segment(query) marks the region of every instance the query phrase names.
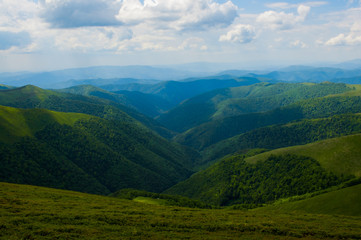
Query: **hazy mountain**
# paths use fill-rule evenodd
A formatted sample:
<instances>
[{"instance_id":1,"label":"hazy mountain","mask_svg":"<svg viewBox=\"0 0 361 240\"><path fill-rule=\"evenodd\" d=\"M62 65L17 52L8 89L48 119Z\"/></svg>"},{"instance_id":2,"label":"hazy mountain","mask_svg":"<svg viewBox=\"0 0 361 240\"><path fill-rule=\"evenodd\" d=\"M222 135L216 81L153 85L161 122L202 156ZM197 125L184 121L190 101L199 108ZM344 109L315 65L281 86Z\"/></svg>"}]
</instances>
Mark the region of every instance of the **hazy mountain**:
<instances>
[{"instance_id":1,"label":"hazy mountain","mask_svg":"<svg viewBox=\"0 0 361 240\"><path fill-rule=\"evenodd\" d=\"M194 73L170 69L168 68L161 68L146 66L100 66L96 67L80 68L34 73L29 73L0 76L1 83L16 86L20 86L30 84L45 88L64 87L68 87L69 83L76 82L75 80L88 79L96 79L100 78L105 79L125 79L124 82L128 81L129 78L135 79L150 80L155 81L152 79L161 80L177 80L189 77L194 76Z\"/></svg>"},{"instance_id":2,"label":"hazy mountain","mask_svg":"<svg viewBox=\"0 0 361 240\"><path fill-rule=\"evenodd\" d=\"M115 85L107 86L101 86L101 87L110 91L124 90L131 91L136 91L148 94L152 94L162 98L170 103L174 106L187 99L206 92L216 89L232 87L241 86L245 86L260 82L255 78L250 78L246 77L242 78L236 78L229 76L221 76L219 77L214 77L198 79L188 79L185 81L167 81L156 84L133 84L114 86Z\"/></svg>"}]
</instances>

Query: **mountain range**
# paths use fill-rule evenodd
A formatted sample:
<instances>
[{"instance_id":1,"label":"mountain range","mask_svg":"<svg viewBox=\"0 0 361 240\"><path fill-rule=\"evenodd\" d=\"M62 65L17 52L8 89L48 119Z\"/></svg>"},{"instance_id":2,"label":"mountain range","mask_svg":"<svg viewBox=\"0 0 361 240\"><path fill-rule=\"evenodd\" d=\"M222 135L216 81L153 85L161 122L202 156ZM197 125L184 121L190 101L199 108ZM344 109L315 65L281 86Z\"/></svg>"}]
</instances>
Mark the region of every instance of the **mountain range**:
<instances>
[{"instance_id":1,"label":"mountain range","mask_svg":"<svg viewBox=\"0 0 361 240\"><path fill-rule=\"evenodd\" d=\"M352 216L356 219L346 220L357 226L360 217L359 204L361 193L361 85L354 84L361 75L361 70L350 66L356 66L359 62L353 61L342 69L299 66L293 66L268 73L263 72L238 74L235 70L218 75L187 78L183 76L176 81L166 81L160 78L152 78L161 70L154 68L133 68L140 75L149 70L149 78L135 78L121 79L118 74L119 68L89 68L85 72L78 70L50 72L42 76L23 73L4 74L0 77L19 79L1 82L0 91L0 181L16 184L23 184L75 191L100 195L107 195L123 204L144 204L141 210L150 209L157 215L161 207L175 212L193 208L195 213L201 208L209 214L225 214L233 209L238 214L257 214L262 212L279 217L292 212L306 214L318 219L318 214ZM15 202L22 196L36 199L36 192L45 199L43 191L56 191L51 194L68 196L66 191L35 189L30 186L15 185L0 183L6 190L0 192L3 199L9 199L13 191ZM256 219L263 222L253 231L256 235L268 228L258 214ZM35 82L39 76L39 85L15 86L30 79ZM78 75L84 79L65 79L64 76ZM13 223L0 226L8 232ZM222 225L216 232L229 230L227 226ZM295 235L301 238L305 234L304 229ZM53 84L54 88L47 89L39 87ZM357 232L343 237L355 238ZM324 236L319 232L312 232L313 236ZM99 69L99 75L90 75ZM55 79L46 83L46 77ZM88 195L75 195L91 199ZM108 198L96 196L106 202ZM34 191L34 195L29 195L28 191ZM308 221L302 218L302 224Z\"/></svg>"}]
</instances>

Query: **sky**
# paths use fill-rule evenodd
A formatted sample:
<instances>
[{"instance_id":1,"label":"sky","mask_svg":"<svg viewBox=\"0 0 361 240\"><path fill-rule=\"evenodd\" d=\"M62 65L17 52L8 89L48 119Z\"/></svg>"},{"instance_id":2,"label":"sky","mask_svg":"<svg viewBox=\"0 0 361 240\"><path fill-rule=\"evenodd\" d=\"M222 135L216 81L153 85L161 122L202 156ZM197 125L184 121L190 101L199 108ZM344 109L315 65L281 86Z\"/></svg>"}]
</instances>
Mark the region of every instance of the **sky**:
<instances>
[{"instance_id":1,"label":"sky","mask_svg":"<svg viewBox=\"0 0 361 240\"><path fill-rule=\"evenodd\" d=\"M199 62L226 63L242 69L281 65L312 64L323 62L339 62L361 58L361 0L298 1L232 0L0 0L0 72L25 71L42 71L69 68L105 65L163 65Z\"/></svg>"}]
</instances>

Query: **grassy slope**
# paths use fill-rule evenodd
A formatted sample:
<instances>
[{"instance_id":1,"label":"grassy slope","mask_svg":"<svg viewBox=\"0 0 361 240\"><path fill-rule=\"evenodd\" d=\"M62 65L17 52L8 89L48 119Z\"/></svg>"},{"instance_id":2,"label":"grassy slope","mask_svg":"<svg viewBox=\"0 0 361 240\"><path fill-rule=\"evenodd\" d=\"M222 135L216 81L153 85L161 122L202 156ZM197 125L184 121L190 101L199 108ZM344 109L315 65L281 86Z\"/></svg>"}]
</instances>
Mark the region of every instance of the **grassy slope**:
<instances>
[{"instance_id":1,"label":"grassy slope","mask_svg":"<svg viewBox=\"0 0 361 240\"><path fill-rule=\"evenodd\" d=\"M151 118L149 118L142 114L121 104L112 101L106 98L104 99L92 96L85 96L73 94L57 92L49 90L45 90L31 85L26 86L9 90L0 90L0 105L22 108L43 108L56 111L65 112L71 112L84 113L97 116L103 118L120 120L130 122L134 122L138 121L149 128L157 132L164 137L170 138L173 134ZM84 91L91 91L85 87Z\"/></svg>"},{"instance_id":2,"label":"grassy slope","mask_svg":"<svg viewBox=\"0 0 361 240\"><path fill-rule=\"evenodd\" d=\"M361 201L361 184L354 186L323 194L307 199L298 201L282 203L264 208L264 209L275 210L279 212L286 212L301 211L310 213L325 214L340 214L352 216L361 216L361 209L360 205Z\"/></svg>"},{"instance_id":3,"label":"grassy slope","mask_svg":"<svg viewBox=\"0 0 361 240\"><path fill-rule=\"evenodd\" d=\"M267 159L272 154L276 155L281 154L288 154L288 153L312 157L318 161L324 168L338 174L352 174L357 177L361 177L361 134L354 135L346 136L338 138L334 138L305 145L296 146L278 149L263 153L246 159L246 161L251 162L261 161Z\"/></svg>"},{"instance_id":4,"label":"grassy slope","mask_svg":"<svg viewBox=\"0 0 361 240\"><path fill-rule=\"evenodd\" d=\"M0 127L2 134L0 134L0 141L7 142L11 142L15 141L20 137L29 136L33 136L34 133L42 129L46 125L55 122L72 126L74 125L74 123L81 119L89 119L93 116L79 113L65 113L46 110L40 109L32 109L30 110L14 108L10 107L0 106Z\"/></svg>"},{"instance_id":5,"label":"grassy slope","mask_svg":"<svg viewBox=\"0 0 361 240\"><path fill-rule=\"evenodd\" d=\"M206 166L210 163L218 160L224 156L230 154L237 152L244 152L254 148L262 148L273 149L309 143L330 138L353 134L360 133L361 129L361 114L344 114L342 115L336 115L328 118L310 119L306 119L282 125L274 125L256 129L219 142L208 147L202 152L202 160L197 164Z\"/></svg>"},{"instance_id":6,"label":"grassy slope","mask_svg":"<svg viewBox=\"0 0 361 240\"><path fill-rule=\"evenodd\" d=\"M262 209L250 212L235 210L207 210L160 206L113 198L38 187L0 183L0 239L7 239L143 239L300 239L338 239L345 238L360 239L361 217L288 213L280 213Z\"/></svg>"},{"instance_id":7,"label":"grassy slope","mask_svg":"<svg viewBox=\"0 0 361 240\"><path fill-rule=\"evenodd\" d=\"M301 156L305 155L314 158L326 171L330 171L338 175L354 175L359 177L361 172L361 134L354 135L326 140L306 145L274 150L274 151L262 153L244 160L249 163L254 163L259 161L268 159L271 154L276 155L280 155L291 154ZM241 165L241 161L236 157L226 157L221 161L202 171L196 173L186 180L176 185L165 191L168 194L173 194L184 195L191 198L204 200L209 199L216 203L222 200L229 194L226 190L234 184L241 184L250 187L252 191L256 184L251 182L249 186L243 182L236 182L232 183L232 179L238 176L242 177L245 173L243 175L237 172ZM288 166L291 169L295 166Z\"/></svg>"}]
</instances>

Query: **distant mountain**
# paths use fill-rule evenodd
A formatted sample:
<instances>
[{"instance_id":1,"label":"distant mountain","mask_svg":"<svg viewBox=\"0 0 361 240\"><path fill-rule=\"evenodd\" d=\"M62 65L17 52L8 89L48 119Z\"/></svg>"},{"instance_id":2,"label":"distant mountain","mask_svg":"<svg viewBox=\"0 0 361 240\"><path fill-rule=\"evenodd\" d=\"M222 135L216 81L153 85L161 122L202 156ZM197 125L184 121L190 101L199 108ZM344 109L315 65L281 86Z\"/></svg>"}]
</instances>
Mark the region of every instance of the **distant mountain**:
<instances>
[{"instance_id":1,"label":"distant mountain","mask_svg":"<svg viewBox=\"0 0 361 240\"><path fill-rule=\"evenodd\" d=\"M104 90L100 88L89 85L80 85L68 88L56 90L59 92L63 92L82 95L87 96L92 96L122 104L137 111L150 117L155 117L169 109L172 106L169 102L158 96L134 91L125 91L111 92Z\"/></svg>"},{"instance_id":2,"label":"distant mountain","mask_svg":"<svg viewBox=\"0 0 361 240\"><path fill-rule=\"evenodd\" d=\"M243 78L236 78L229 76L218 76L220 77L215 77L196 79L187 79L183 81L167 81L156 84L134 84L114 86L102 86L100 87L110 91L128 90L126 91L136 91L157 96L162 98L167 101L173 106L175 106L183 101L187 99L203 93L217 89L240 86L245 86L253 84L260 82L258 79L245 77Z\"/></svg>"},{"instance_id":3,"label":"distant mountain","mask_svg":"<svg viewBox=\"0 0 361 240\"><path fill-rule=\"evenodd\" d=\"M201 200L206 200L210 203L223 205L242 204L248 205L272 202L278 199L315 192L337 185L360 176L361 170L361 163L359 157L360 152L361 134L353 136L332 139L300 147L289 148L294 150L287 152L280 150L253 156L251 161L243 155L237 155L229 157L203 171L198 172L185 181L180 183L165 191L168 194L178 194ZM299 151L295 149L302 149L305 151ZM335 153L335 149L337 149L336 155L331 155ZM345 159L344 154L350 158Z\"/></svg>"},{"instance_id":4,"label":"distant mountain","mask_svg":"<svg viewBox=\"0 0 361 240\"><path fill-rule=\"evenodd\" d=\"M158 192L163 190L188 177L192 172L186 167L190 158L184 149L178 145L169 142L136 123L136 121L111 120L83 114L55 112L42 109L22 109L0 106L0 148L1 160L0 181L55 187L100 194L107 194L123 188L135 188Z\"/></svg>"},{"instance_id":5,"label":"distant mountain","mask_svg":"<svg viewBox=\"0 0 361 240\"><path fill-rule=\"evenodd\" d=\"M262 83L252 85L232 88L220 89L205 93L189 99L170 111L161 115L157 120L170 129L179 132L184 132L203 123L220 120L225 118L250 113L263 112L293 103L297 101L305 99L325 96L331 94L340 93L353 90L344 84L332 84L328 83L318 84L312 84L280 83L276 84ZM201 132L213 131L213 128L208 125L208 127L200 126ZM186 139L192 134L187 134ZM249 123L254 125L254 121Z\"/></svg>"},{"instance_id":6,"label":"distant mountain","mask_svg":"<svg viewBox=\"0 0 361 240\"><path fill-rule=\"evenodd\" d=\"M14 86L21 86L29 84L35 85L44 88L52 88L56 87L58 88L69 87L69 82L84 79L96 79L100 78L105 79L120 79L129 78L147 80L169 80L177 80L192 77L196 74L189 72L165 68L161 68L146 66L97 66L99 67L94 67L70 69L60 70L47 72L16 74L8 75L10 74L0 76L0 81L2 84L6 84Z\"/></svg>"},{"instance_id":7,"label":"distant mountain","mask_svg":"<svg viewBox=\"0 0 361 240\"><path fill-rule=\"evenodd\" d=\"M84 85L103 86L114 86L132 84L136 83L139 84L155 84L161 82L160 80L145 79L125 78L97 78L93 79L86 79L70 80L53 84L51 88L54 89L58 89L71 87L80 85Z\"/></svg>"},{"instance_id":8,"label":"distant mountain","mask_svg":"<svg viewBox=\"0 0 361 240\"><path fill-rule=\"evenodd\" d=\"M361 59L356 59L348 61L347 61L332 65L337 68L350 69L358 69L356 68L360 69L361 67Z\"/></svg>"},{"instance_id":9,"label":"distant mountain","mask_svg":"<svg viewBox=\"0 0 361 240\"><path fill-rule=\"evenodd\" d=\"M326 81L332 81L332 79L351 78L361 76L361 68L353 69L346 69L326 67L313 68L303 67L297 67L295 66L275 71L265 74L248 74L249 76L275 80L275 81L298 82L311 82L318 83ZM359 81L358 84L361 84Z\"/></svg>"}]
</instances>

